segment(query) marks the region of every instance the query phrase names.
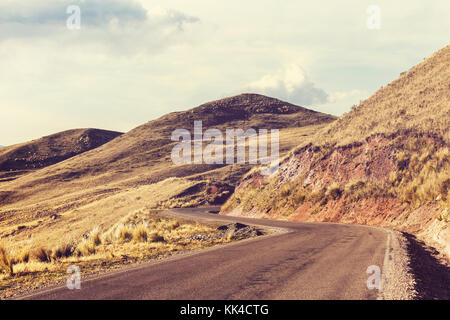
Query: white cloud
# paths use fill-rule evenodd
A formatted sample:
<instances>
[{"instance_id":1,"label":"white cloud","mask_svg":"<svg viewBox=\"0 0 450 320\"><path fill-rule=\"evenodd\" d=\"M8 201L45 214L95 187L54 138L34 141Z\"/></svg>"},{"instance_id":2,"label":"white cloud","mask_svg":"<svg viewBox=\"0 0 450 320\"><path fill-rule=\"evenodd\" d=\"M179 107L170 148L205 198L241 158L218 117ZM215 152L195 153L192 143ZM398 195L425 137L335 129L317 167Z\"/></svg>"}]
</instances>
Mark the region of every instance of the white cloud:
<instances>
[{"instance_id":1,"label":"white cloud","mask_svg":"<svg viewBox=\"0 0 450 320\"><path fill-rule=\"evenodd\" d=\"M258 80L250 83L246 89L256 93L259 93L279 98L296 104L308 106L326 103L328 100L328 94L322 89L316 87L308 78L305 71L298 64L291 64L271 74L265 75Z\"/></svg>"},{"instance_id":2,"label":"white cloud","mask_svg":"<svg viewBox=\"0 0 450 320\"><path fill-rule=\"evenodd\" d=\"M431 4L418 0L378 1L382 11L381 30L368 30L366 24L368 3L358 0L349 0L344 4L332 0L311 2L294 0L278 2L271 0L225 1L181 0L0 0L0 116L11 121L0 130L0 145L19 142L63 129L91 126L124 131L169 112L186 109L214 99L251 90L271 95L324 112L340 115L382 86L448 43L450 4L449 0L436 0ZM67 4L79 4L81 8L81 30L70 31L66 28ZM308 70L308 77L302 69Z\"/></svg>"},{"instance_id":3,"label":"white cloud","mask_svg":"<svg viewBox=\"0 0 450 320\"><path fill-rule=\"evenodd\" d=\"M368 94L368 92L367 91L354 89L355 90L345 91L337 91L330 94L328 100L329 103L334 103L339 102L344 100L353 99L356 97L360 97Z\"/></svg>"}]
</instances>

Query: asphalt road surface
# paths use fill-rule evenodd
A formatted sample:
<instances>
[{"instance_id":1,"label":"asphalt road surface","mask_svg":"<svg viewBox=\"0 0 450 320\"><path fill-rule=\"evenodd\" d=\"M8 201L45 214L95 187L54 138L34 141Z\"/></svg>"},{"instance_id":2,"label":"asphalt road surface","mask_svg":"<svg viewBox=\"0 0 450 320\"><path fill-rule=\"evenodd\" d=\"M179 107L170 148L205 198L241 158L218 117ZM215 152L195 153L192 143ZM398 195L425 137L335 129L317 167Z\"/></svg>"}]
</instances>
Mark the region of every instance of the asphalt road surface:
<instances>
[{"instance_id":1,"label":"asphalt road surface","mask_svg":"<svg viewBox=\"0 0 450 320\"><path fill-rule=\"evenodd\" d=\"M321 223L301 223L229 217L208 213L210 209L181 209L171 210L172 214L191 217L197 220L222 220L282 228L287 231L273 235L263 236L172 258L155 262L149 262L99 276L82 280L80 290L70 290L65 286L42 290L22 298L29 299L190 299L196 300L221 299L377 299L377 289L368 290L367 281L370 275L365 272L370 265L379 266L382 270L386 247L388 233L382 229L362 226Z\"/></svg>"}]
</instances>

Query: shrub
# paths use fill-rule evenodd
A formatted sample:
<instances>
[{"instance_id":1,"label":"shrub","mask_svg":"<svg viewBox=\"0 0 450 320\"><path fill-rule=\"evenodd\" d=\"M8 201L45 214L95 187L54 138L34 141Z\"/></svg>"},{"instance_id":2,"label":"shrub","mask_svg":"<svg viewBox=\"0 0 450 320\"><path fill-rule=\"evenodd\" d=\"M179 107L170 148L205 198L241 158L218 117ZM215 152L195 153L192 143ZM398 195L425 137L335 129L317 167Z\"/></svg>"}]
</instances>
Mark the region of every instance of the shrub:
<instances>
[{"instance_id":1,"label":"shrub","mask_svg":"<svg viewBox=\"0 0 450 320\"><path fill-rule=\"evenodd\" d=\"M306 195L304 190L302 189L297 189L293 197L293 201L295 205L298 205L304 202L306 198Z\"/></svg>"},{"instance_id":2,"label":"shrub","mask_svg":"<svg viewBox=\"0 0 450 320\"><path fill-rule=\"evenodd\" d=\"M313 191L310 196L312 202L315 203L321 202L322 204L324 201L326 205L326 190L325 188L321 188L321 189Z\"/></svg>"},{"instance_id":3,"label":"shrub","mask_svg":"<svg viewBox=\"0 0 450 320\"><path fill-rule=\"evenodd\" d=\"M329 186L329 187L327 190L326 195L331 197L332 199L336 200L341 197L342 191L338 183L336 183L336 182Z\"/></svg>"},{"instance_id":4,"label":"shrub","mask_svg":"<svg viewBox=\"0 0 450 320\"><path fill-rule=\"evenodd\" d=\"M173 230L179 227L180 225L180 223L176 220L171 221L169 222L167 227L169 228L167 229Z\"/></svg>"}]
</instances>

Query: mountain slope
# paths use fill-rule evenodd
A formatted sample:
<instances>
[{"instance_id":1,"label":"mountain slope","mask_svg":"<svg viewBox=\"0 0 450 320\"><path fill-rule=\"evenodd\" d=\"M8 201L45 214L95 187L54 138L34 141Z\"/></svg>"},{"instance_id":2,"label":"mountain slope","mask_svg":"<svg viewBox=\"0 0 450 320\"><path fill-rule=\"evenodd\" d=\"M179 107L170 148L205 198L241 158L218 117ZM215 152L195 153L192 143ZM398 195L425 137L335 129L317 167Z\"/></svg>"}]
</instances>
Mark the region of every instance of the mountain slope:
<instances>
[{"instance_id":1,"label":"mountain slope","mask_svg":"<svg viewBox=\"0 0 450 320\"><path fill-rule=\"evenodd\" d=\"M0 236L24 242L32 231L35 241L41 237L43 242L58 241L59 237L69 234L86 232L94 226L117 222L117 217L144 206L158 207L190 206L223 203L233 191L236 183L251 169L251 165L213 165L201 164L173 165L170 152L177 142L170 141L173 130L184 128L193 132L194 120L203 120L203 129L216 128L224 132L226 128L280 129L280 154L285 154L299 142L336 119L332 116L313 111L275 99L255 94L243 94L211 102L186 111L172 113L138 127L97 148L53 165L27 174L13 181L0 183L0 216L5 217L0 222ZM53 214L64 217L55 221L49 220ZM20 224L28 226L18 231L14 229ZM36 221L44 221L36 225Z\"/></svg>"},{"instance_id":2,"label":"mountain slope","mask_svg":"<svg viewBox=\"0 0 450 320\"><path fill-rule=\"evenodd\" d=\"M375 133L391 134L406 129L413 129L419 132L433 133L445 139L446 143L450 143L449 127L450 123L450 111L449 107L450 101L450 45L433 54L423 62L405 72L398 78L379 90L367 100L363 101L360 105L331 125L322 133L320 138L327 142L331 142L343 145L356 141L360 141Z\"/></svg>"},{"instance_id":3,"label":"mountain slope","mask_svg":"<svg viewBox=\"0 0 450 320\"><path fill-rule=\"evenodd\" d=\"M223 210L222 214L244 215L305 221L328 221L388 226L420 235L429 242L441 247L450 255L449 203L450 171L449 142L450 106L450 46L447 46L376 93L357 107L304 141L291 153L282 160L279 171L270 178L261 177L256 170L245 177Z\"/></svg>"},{"instance_id":4,"label":"mountain slope","mask_svg":"<svg viewBox=\"0 0 450 320\"><path fill-rule=\"evenodd\" d=\"M138 127L106 144L96 149L47 169L42 170L26 177L12 186L23 184L30 186L42 186L46 183L53 183L73 181L86 177L90 179L91 185L127 179L133 179L138 183L146 184L159 181L165 178L175 176L187 176L223 167L219 165L189 165L178 167L173 167L170 158L171 150L176 143L170 140L173 131L180 128L184 128L193 132L194 120L203 120L203 130L214 127L224 131L228 128L277 128L297 130L302 136L306 136L324 124L333 121L335 117L316 112L274 99L258 95L244 94L238 96L224 99L205 104L187 111L172 113ZM284 139L282 134L281 149L285 151L289 150L295 143L296 139ZM140 174L146 177L136 178Z\"/></svg>"}]
</instances>

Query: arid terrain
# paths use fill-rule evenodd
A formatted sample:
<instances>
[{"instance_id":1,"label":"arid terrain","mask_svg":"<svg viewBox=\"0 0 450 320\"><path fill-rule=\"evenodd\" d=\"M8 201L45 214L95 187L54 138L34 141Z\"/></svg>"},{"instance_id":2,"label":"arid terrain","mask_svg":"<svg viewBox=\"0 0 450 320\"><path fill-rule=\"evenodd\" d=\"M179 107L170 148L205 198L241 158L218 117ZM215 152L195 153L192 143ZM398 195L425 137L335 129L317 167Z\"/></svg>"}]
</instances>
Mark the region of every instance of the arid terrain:
<instances>
[{"instance_id":1,"label":"arid terrain","mask_svg":"<svg viewBox=\"0 0 450 320\"><path fill-rule=\"evenodd\" d=\"M0 182L0 242L10 263L16 262L14 274L19 275L44 270L50 258L41 260L36 252L46 252L43 256L52 256L62 248L69 248L70 257L79 245L93 232L102 233L112 228L122 219L137 211L176 207L192 207L211 204L222 204L232 193L237 182L251 169L251 165L173 165L170 155L175 142L170 140L172 131L181 128L192 130L195 120L203 120L203 129L214 128L222 130L229 128L280 129L280 154L283 155L297 145L298 141L314 133L337 118L316 112L268 97L251 94L244 94L205 104L187 111L172 113L143 125L125 134L113 133L114 140L93 143L92 133L107 135L102 130L72 130L27 143L2 149L1 155L5 168L2 173L5 179ZM7 286L13 284L6 275ZM91 250L93 254L99 250Z\"/></svg>"},{"instance_id":2,"label":"arid terrain","mask_svg":"<svg viewBox=\"0 0 450 320\"><path fill-rule=\"evenodd\" d=\"M279 172L269 178L263 177L256 171L248 174L222 209L223 214L301 221L334 222L382 226L399 230L413 234L441 251L442 255L450 256L450 230L449 226L450 192L450 45L404 73L397 79L382 88L366 100L313 136L305 138L301 144L282 160Z\"/></svg>"},{"instance_id":3,"label":"arid terrain","mask_svg":"<svg viewBox=\"0 0 450 320\"><path fill-rule=\"evenodd\" d=\"M255 94L244 94L207 103L189 110L171 113L142 125L124 134L96 129L70 130L0 150L0 262L3 272L0 278L0 288L9 294L22 286L39 286L47 282L41 279L61 280L68 264L77 263L96 271L119 267L123 264L150 260L172 254L221 244L240 239L232 233L222 233L210 225L153 216L154 210L172 208L193 208L211 205L222 205L221 215L301 222L327 222L375 226L401 231L412 253L408 264L417 263L417 255L433 259L434 267L442 263L444 274L450 251L449 213L450 209L450 46L447 46L385 86L340 118L313 111L272 98ZM224 131L228 128L280 129L280 169L271 176L262 176L259 166L230 164L173 164L170 153L176 142L170 140L172 131L183 128L193 132L194 121L203 121L203 130L214 128ZM382 260L383 245L373 242L369 250L376 250L378 262ZM435 251L426 255L415 237ZM368 236L363 229L358 229L358 240ZM440 298L439 294L432 292L425 298ZM358 244L352 237L350 249ZM377 231L377 238L382 239L383 232ZM427 286L416 279L416 286ZM300 229L304 225L288 225ZM358 297L367 295L363 289Z\"/></svg>"}]
</instances>

